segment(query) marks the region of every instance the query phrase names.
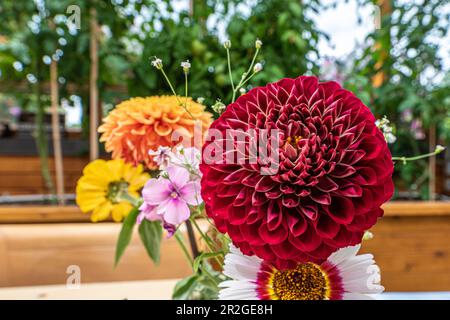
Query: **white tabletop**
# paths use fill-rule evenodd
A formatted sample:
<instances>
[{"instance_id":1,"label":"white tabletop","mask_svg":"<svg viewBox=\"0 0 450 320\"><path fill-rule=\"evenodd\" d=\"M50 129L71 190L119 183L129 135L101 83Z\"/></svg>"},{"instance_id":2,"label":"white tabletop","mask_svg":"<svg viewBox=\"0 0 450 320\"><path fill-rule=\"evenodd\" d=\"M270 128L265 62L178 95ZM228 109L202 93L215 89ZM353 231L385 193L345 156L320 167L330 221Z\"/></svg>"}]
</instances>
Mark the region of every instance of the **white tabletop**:
<instances>
[{"instance_id":1,"label":"white tabletop","mask_svg":"<svg viewBox=\"0 0 450 320\"><path fill-rule=\"evenodd\" d=\"M37 286L31 287L14 287L0 288L0 300L14 300L18 299L31 300L53 300L57 299L68 300L76 300L81 299L94 300L98 299L113 300L121 300L125 299L134 300L150 300L155 299L166 300L171 299L172 290L177 280L173 279L167 280L157 280L141 281L119 282L97 283L82 284L77 288L64 285ZM377 296L377 299L384 300L450 300L450 292L386 292Z\"/></svg>"}]
</instances>

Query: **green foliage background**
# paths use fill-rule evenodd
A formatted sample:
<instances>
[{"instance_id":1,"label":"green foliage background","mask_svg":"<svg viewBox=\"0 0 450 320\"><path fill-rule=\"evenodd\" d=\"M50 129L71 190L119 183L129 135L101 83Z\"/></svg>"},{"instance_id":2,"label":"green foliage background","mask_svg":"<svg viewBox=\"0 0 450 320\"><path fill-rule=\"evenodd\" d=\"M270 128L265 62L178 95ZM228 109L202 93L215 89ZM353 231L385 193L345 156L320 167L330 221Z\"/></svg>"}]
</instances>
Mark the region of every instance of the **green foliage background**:
<instances>
[{"instance_id":1,"label":"green foliage background","mask_svg":"<svg viewBox=\"0 0 450 320\"><path fill-rule=\"evenodd\" d=\"M264 70L251 80L253 87L285 77L295 77L301 74L320 74L318 39L327 39L327 35L318 30L311 16L319 13L326 7L322 1L274 0L260 0L246 1L252 6L249 15L244 15L234 9L242 0L193 0L193 14L184 11L175 13L170 0L114 0L110 1L90 0L52 0L18 1L5 0L0 3L0 35L9 40L0 45L0 91L14 95L22 106L41 115L41 121L49 100L44 84L49 81L49 69L43 58L61 50L58 64L61 81L61 98L76 94L82 98L83 106L88 105L89 61L89 34L90 8L96 7L101 31L99 52L100 70L99 84L101 101L107 105L114 105L130 96L143 96L168 93L168 89L160 74L151 67L149 59L154 56L161 58L179 93L183 92L184 83L180 62L189 59L193 65L190 74L190 92L194 98L203 96L208 106L218 98L228 103L231 96L224 49L218 38L218 25L207 21L221 21L232 44L233 79L239 79L253 54L255 38L260 38L264 44L259 60L264 64ZM392 146L394 155L407 155L427 151L427 140L416 140L411 129L411 121L405 121L401 115L406 110L411 111L414 118L422 120L425 131L435 124L442 144L450 138L450 81L448 73L439 79L429 80L426 74L443 73L443 68L437 54L438 48L430 38L443 36L449 31L449 18L441 9L448 1L428 0L422 5L394 0L392 15L385 16L381 28L368 36L363 47L355 51L344 73L345 87L355 92L379 117L387 115L395 124L399 142ZM410 190L413 196L427 198L427 179L426 160L398 167L399 186ZM81 11L81 30L70 33L65 19L67 6L77 4ZM372 86L372 76L381 71L386 75L386 81L378 89ZM45 135L38 132L36 136L44 160L46 146ZM357 0L360 6L372 5L375 0ZM13 66L14 61L22 62L23 70L18 72ZM85 107L83 121L87 133L88 111ZM33 74L38 81L34 83L27 81L26 74ZM17 91L18 83L26 86L26 91ZM381 70L376 64L382 59Z\"/></svg>"}]
</instances>

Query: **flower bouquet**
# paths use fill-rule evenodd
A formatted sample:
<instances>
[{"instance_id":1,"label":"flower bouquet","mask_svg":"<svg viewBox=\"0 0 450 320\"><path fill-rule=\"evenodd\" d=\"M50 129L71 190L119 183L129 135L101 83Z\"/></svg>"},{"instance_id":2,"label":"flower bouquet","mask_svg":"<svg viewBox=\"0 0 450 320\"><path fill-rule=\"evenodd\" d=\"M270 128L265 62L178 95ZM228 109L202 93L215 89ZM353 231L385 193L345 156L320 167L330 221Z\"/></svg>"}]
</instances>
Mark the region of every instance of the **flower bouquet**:
<instances>
[{"instance_id":1,"label":"flower bouquet","mask_svg":"<svg viewBox=\"0 0 450 320\"><path fill-rule=\"evenodd\" d=\"M433 155L443 151L441 146L433 153L412 158L392 157L387 142L395 142L394 132L386 118L377 121L369 109L351 92L344 89L336 82L321 82L315 76L300 76L295 79L285 79L246 91L251 78L263 68L256 60L263 44L258 39L255 43L255 53L248 69L237 84L232 78L230 55L231 42L225 42L231 87L231 101L227 106L219 100L211 108L217 116L215 120L202 104L202 99L195 101L188 96L189 61L181 63L186 83L184 96L176 93L160 59L154 58L152 63L167 81L173 95L144 98L135 98L121 103L107 115L99 129L101 140L114 160L95 160L86 167L77 187L77 202L83 212L92 212L92 221L105 220L111 215L114 221L123 221L116 252L116 265L130 240L133 229L137 224L142 242L152 260L158 264L163 233L177 240L193 271L192 275L178 282L173 293L174 299L300 299L304 300L343 299L365 299L383 291L380 281L380 271L371 254L358 255L362 240L371 236L369 230L384 213L380 206L390 199L394 191L392 176L395 160L404 162Z\"/></svg>"}]
</instances>

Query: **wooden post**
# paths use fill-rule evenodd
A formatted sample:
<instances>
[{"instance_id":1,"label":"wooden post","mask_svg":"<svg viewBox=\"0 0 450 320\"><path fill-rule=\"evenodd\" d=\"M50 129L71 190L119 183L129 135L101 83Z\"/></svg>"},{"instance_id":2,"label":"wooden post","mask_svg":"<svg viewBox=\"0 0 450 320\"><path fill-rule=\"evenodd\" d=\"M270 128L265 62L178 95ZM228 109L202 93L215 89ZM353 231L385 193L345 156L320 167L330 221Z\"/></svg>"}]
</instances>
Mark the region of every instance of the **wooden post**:
<instances>
[{"instance_id":1,"label":"wooden post","mask_svg":"<svg viewBox=\"0 0 450 320\"><path fill-rule=\"evenodd\" d=\"M190 17L193 17L194 11L194 0L188 0L189 2L189 10L188 12Z\"/></svg>"},{"instance_id":2,"label":"wooden post","mask_svg":"<svg viewBox=\"0 0 450 320\"><path fill-rule=\"evenodd\" d=\"M90 68L90 131L89 135L90 139L90 159L93 160L99 158L99 153L98 136L97 129L99 121L98 86L97 88L98 72L98 35L97 14L95 8L91 8L90 13L91 13L90 28L90 59L91 63Z\"/></svg>"},{"instance_id":3,"label":"wooden post","mask_svg":"<svg viewBox=\"0 0 450 320\"><path fill-rule=\"evenodd\" d=\"M51 102L52 126L52 130L53 148L55 165L56 181L56 192L59 205L65 205L64 194L64 179L63 160L60 129L58 107L59 103L58 84L58 78L57 61L52 58L50 66L50 80Z\"/></svg>"},{"instance_id":4,"label":"wooden post","mask_svg":"<svg viewBox=\"0 0 450 320\"><path fill-rule=\"evenodd\" d=\"M379 27L382 28L386 27L382 22L383 18L387 15L391 14L392 10L391 0L377 0L377 4L379 7L380 18L380 23ZM380 59L375 63L375 69L378 69L382 67L389 53L388 50L391 48L383 48L380 42L375 43L375 50L383 50L380 55ZM380 87L386 80L386 75L383 71L379 71L373 76L372 81L374 87Z\"/></svg>"}]
</instances>

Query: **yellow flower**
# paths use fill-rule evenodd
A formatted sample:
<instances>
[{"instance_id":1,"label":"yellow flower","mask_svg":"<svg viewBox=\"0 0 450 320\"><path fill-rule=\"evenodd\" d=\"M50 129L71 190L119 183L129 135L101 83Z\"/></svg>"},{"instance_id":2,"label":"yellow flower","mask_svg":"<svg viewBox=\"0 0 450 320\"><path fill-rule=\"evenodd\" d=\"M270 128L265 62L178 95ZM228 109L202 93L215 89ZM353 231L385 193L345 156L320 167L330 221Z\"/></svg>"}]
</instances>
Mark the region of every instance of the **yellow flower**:
<instances>
[{"instance_id":1,"label":"yellow flower","mask_svg":"<svg viewBox=\"0 0 450 320\"><path fill-rule=\"evenodd\" d=\"M76 191L76 203L83 212L92 212L91 219L94 222L105 220L111 215L114 221L122 221L134 206L128 201L124 200L124 196L130 196L136 199L139 199L139 191L150 177L147 173L143 172L143 166L141 165L134 167L120 159L107 161L98 159L93 161L86 166L83 171L83 175L78 181Z\"/></svg>"}]
</instances>

